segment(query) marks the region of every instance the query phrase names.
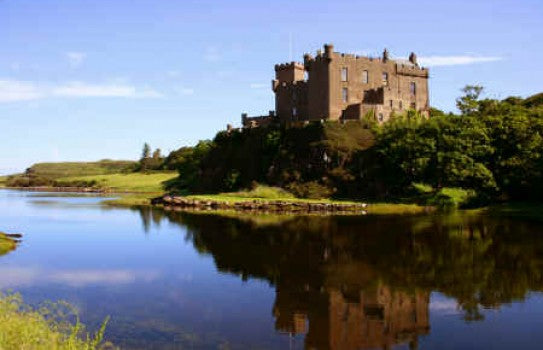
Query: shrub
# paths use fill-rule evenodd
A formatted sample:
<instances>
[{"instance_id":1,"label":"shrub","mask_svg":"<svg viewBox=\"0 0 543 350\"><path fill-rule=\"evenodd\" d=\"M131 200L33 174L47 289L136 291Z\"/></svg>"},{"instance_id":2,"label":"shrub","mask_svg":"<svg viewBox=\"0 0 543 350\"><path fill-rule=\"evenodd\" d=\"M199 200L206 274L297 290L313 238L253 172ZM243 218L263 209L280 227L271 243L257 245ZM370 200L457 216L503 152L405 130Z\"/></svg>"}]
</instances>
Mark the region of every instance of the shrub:
<instances>
[{"instance_id":1,"label":"shrub","mask_svg":"<svg viewBox=\"0 0 543 350\"><path fill-rule=\"evenodd\" d=\"M331 189L321 184L316 181L311 181L304 183L299 183L293 182L286 186L288 190L292 193L297 197L301 198L316 199L323 199L331 197L334 191Z\"/></svg>"},{"instance_id":2,"label":"shrub","mask_svg":"<svg viewBox=\"0 0 543 350\"><path fill-rule=\"evenodd\" d=\"M272 187L263 185L255 184L253 188L250 190L236 192L226 193L221 194L221 195L229 197L255 198L270 199L281 199L296 198L293 194L281 188L277 187Z\"/></svg>"}]
</instances>

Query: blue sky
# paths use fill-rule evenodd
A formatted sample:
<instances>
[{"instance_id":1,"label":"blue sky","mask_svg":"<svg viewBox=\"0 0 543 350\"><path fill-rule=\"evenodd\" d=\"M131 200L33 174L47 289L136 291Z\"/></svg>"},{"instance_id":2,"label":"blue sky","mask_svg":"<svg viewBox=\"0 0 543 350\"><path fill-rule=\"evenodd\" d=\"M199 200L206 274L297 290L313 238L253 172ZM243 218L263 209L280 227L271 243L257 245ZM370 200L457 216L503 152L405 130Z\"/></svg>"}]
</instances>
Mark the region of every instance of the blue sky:
<instances>
[{"instance_id":1,"label":"blue sky","mask_svg":"<svg viewBox=\"0 0 543 350\"><path fill-rule=\"evenodd\" d=\"M454 110L454 101L463 85L477 83L485 86L489 97L503 98L512 95L526 96L543 91L543 46L543 0L443 1L283 1L63 0L0 0L0 124L1 128L0 175L20 171L34 162L45 161L116 159L137 159L144 141L166 152L211 137L228 123L239 125L240 113L262 114L273 108L273 95L270 88L274 64L295 59L300 61L304 52L313 53L326 42L333 42L337 51L377 55L387 46L392 56L405 57L414 50L423 64L430 67L431 105L446 110Z\"/></svg>"}]
</instances>

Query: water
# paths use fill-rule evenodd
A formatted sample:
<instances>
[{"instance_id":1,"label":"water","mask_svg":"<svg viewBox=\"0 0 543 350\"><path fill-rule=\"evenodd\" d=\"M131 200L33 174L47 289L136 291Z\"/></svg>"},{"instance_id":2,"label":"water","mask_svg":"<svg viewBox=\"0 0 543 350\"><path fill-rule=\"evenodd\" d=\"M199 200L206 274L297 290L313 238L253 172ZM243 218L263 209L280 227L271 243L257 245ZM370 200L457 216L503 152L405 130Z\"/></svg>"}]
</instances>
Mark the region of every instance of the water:
<instances>
[{"instance_id":1,"label":"water","mask_svg":"<svg viewBox=\"0 0 543 350\"><path fill-rule=\"evenodd\" d=\"M543 293L543 226L534 223L466 214L417 217L269 217L249 216L230 218L211 215L104 207L98 204L101 199L92 196L0 191L0 231L25 233L23 242L16 250L0 257L0 289L21 292L27 302L37 304L45 300L67 300L79 309L82 320L93 329L107 316L112 317L105 337L123 348L160 349L349 349L395 348L446 349L483 349L538 348L543 342Z\"/></svg>"}]
</instances>

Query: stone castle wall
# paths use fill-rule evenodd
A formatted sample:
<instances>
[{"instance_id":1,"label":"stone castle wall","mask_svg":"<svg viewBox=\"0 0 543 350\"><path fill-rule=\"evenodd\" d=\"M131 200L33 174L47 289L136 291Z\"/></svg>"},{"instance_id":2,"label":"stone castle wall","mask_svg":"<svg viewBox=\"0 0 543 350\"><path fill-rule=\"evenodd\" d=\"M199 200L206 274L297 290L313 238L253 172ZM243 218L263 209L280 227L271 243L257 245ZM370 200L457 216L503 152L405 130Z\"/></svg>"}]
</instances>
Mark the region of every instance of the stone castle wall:
<instances>
[{"instance_id":1,"label":"stone castle wall","mask_svg":"<svg viewBox=\"0 0 543 350\"><path fill-rule=\"evenodd\" d=\"M324 51L318 51L315 58L308 54L304 55L304 63L292 62L275 66L275 78L272 82L272 88L275 94L276 120L284 123L317 120L342 120L359 119L371 112L379 122L385 122L394 113L401 114L412 108L428 116L429 109L428 69L418 66L416 55L412 53L408 60L392 60L385 49L382 57L376 58L334 52L332 45L324 45ZM245 117L244 127L260 126L271 122L271 120Z\"/></svg>"}]
</instances>

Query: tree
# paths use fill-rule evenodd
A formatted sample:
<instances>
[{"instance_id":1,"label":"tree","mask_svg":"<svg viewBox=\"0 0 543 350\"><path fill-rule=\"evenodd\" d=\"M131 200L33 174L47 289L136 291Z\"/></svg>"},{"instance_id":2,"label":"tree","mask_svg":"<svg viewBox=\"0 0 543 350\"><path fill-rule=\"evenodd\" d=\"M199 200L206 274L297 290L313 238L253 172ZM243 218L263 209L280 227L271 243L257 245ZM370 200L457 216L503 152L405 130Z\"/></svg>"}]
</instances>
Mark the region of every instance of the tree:
<instances>
[{"instance_id":1,"label":"tree","mask_svg":"<svg viewBox=\"0 0 543 350\"><path fill-rule=\"evenodd\" d=\"M153 153L152 157L154 160L158 160L162 158L161 151L158 147Z\"/></svg>"},{"instance_id":2,"label":"tree","mask_svg":"<svg viewBox=\"0 0 543 350\"><path fill-rule=\"evenodd\" d=\"M140 169L141 171L145 171L149 170L150 161L151 157L151 148L149 144L148 143L144 143L142 154L140 161Z\"/></svg>"},{"instance_id":3,"label":"tree","mask_svg":"<svg viewBox=\"0 0 543 350\"><path fill-rule=\"evenodd\" d=\"M484 88L478 85L466 85L461 91L465 94L457 99L456 104L457 108L460 110L462 115L472 115L479 111L479 98Z\"/></svg>"}]
</instances>

